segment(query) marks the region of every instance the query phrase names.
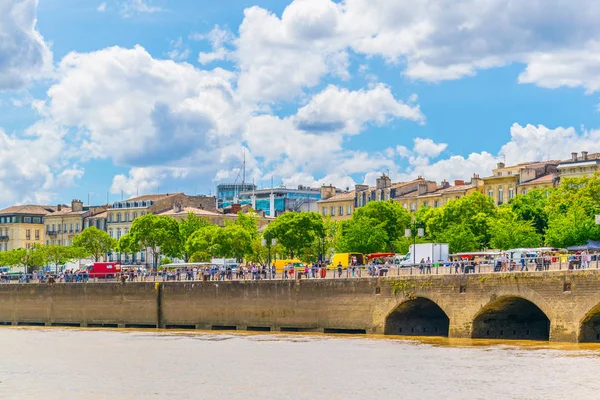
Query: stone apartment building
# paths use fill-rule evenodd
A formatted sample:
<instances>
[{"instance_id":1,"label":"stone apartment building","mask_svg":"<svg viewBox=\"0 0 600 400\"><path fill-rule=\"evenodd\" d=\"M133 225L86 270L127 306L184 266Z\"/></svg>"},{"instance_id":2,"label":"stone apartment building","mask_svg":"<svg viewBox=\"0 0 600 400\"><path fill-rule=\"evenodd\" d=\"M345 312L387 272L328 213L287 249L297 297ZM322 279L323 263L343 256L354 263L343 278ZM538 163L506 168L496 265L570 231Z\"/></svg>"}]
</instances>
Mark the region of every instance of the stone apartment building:
<instances>
[{"instance_id":1,"label":"stone apartment building","mask_svg":"<svg viewBox=\"0 0 600 400\"><path fill-rule=\"evenodd\" d=\"M556 184L558 177L558 166L561 161L555 160L540 162L539 161L523 163L507 167L504 163L498 163L497 168L493 170L491 176L483 178L484 182L484 193L492 198L495 204L500 205L509 201L518 194L526 194L528 190L535 188L548 188L552 187Z\"/></svg>"},{"instance_id":2,"label":"stone apartment building","mask_svg":"<svg viewBox=\"0 0 600 400\"><path fill-rule=\"evenodd\" d=\"M593 153L589 155L587 151L583 151L580 156L575 152L571 153L571 158L560 162L557 167L560 178L574 178L586 176L590 176L597 172L600 172L600 153Z\"/></svg>"},{"instance_id":3,"label":"stone apartment building","mask_svg":"<svg viewBox=\"0 0 600 400\"><path fill-rule=\"evenodd\" d=\"M7 251L20 248L30 248L33 246L45 243L44 218L56 210L54 206L32 205L20 205L18 206L13 206L0 210L0 251Z\"/></svg>"},{"instance_id":4,"label":"stone apartment building","mask_svg":"<svg viewBox=\"0 0 600 400\"><path fill-rule=\"evenodd\" d=\"M86 219L95 217L95 216L106 212L107 206L92 207L88 206L84 206L83 202L79 200L72 200L70 207L66 205L58 205L55 211L49 214L44 217L45 231L45 244L69 245L73 243L73 237L80 233L86 227L85 224Z\"/></svg>"},{"instance_id":5,"label":"stone apartment building","mask_svg":"<svg viewBox=\"0 0 600 400\"><path fill-rule=\"evenodd\" d=\"M483 182L478 174L474 174L470 181L460 180L455 180L453 186L445 180L438 185L433 182L424 182L419 185L417 189L395 199L406 209L410 212L414 212L421 207L426 207L437 208L443 206L449 201L458 199L473 192L483 190Z\"/></svg>"}]
</instances>

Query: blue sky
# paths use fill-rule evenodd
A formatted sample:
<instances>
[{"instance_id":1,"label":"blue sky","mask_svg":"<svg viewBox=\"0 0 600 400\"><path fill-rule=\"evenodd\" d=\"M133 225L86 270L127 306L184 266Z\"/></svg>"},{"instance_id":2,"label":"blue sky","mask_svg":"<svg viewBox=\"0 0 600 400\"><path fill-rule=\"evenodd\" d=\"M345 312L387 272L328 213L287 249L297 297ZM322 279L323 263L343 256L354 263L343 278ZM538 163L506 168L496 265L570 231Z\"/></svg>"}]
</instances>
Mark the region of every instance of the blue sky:
<instances>
[{"instance_id":1,"label":"blue sky","mask_svg":"<svg viewBox=\"0 0 600 400\"><path fill-rule=\"evenodd\" d=\"M599 109L600 61L595 55L600 49L600 6L583 0L516 3L505 0L427 1L389 0L210 1L118 0L95 1L57 0L0 0L0 34L10 39L0 43L0 204L69 202L73 197L99 204L140 193L184 191L191 194L213 193L216 183L236 180L243 156L247 160L247 178L267 187L273 177L276 184L317 186L331 183L345 188L363 182L372 183L378 174L388 171L397 182L421 175L435 181L469 178L474 173L488 176L497 161L512 163L550 158L567 158L571 151L600 151Z\"/></svg>"}]
</instances>

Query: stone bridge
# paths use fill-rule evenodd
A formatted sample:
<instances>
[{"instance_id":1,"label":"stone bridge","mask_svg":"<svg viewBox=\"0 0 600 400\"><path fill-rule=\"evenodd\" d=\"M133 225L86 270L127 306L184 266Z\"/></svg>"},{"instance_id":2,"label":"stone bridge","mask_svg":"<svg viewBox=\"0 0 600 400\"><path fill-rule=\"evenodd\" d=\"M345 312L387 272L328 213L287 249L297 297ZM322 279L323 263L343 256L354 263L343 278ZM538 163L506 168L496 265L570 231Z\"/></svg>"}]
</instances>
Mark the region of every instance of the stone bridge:
<instances>
[{"instance_id":1,"label":"stone bridge","mask_svg":"<svg viewBox=\"0 0 600 400\"><path fill-rule=\"evenodd\" d=\"M278 331L309 331L331 333L365 333L416 336L445 336L463 338L489 338L545 340L569 342L600 342L600 272L593 270L576 271L453 275L435 275L389 278L333 279L289 281L179 282L157 283L91 283L0 285L0 324L61 326Z\"/></svg>"}]
</instances>

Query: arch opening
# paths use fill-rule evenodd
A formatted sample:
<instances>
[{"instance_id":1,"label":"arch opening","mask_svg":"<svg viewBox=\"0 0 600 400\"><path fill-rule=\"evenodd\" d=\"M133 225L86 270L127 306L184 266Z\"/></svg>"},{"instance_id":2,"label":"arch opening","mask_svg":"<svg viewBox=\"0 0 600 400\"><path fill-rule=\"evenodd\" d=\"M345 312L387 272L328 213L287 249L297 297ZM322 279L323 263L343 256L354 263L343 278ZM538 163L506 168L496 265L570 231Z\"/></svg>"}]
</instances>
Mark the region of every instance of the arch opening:
<instances>
[{"instance_id":1,"label":"arch opening","mask_svg":"<svg viewBox=\"0 0 600 400\"><path fill-rule=\"evenodd\" d=\"M425 298L418 298L401 303L386 319L384 333L388 335L417 336L442 336L447 337L449 330L449 319L445 312L434 302Z\"/></svg>"},{"instance_id":2,"label":"arch opening","mask_svg":"<svg viewBox=\"0 0 600 400\"><path fill-rule=\"evenodd\" d=\"M596 343L600 342L600 305L598 305L588 313L581 323L580 327L579 342Z\"/></svg>"},{"instance_id":3,"label":"arch opening","mask_svg":"<svg viewBox=\"0 0 600 400\"><path fill-rule=\"evenodd\" d=\"M503 297L488 304L478 315L473 322L472 334L472 338L483 338L517 340L549 340L550 324L550 320L539 307L530 301L519 297Z\"/></svg>"}]
</instances>

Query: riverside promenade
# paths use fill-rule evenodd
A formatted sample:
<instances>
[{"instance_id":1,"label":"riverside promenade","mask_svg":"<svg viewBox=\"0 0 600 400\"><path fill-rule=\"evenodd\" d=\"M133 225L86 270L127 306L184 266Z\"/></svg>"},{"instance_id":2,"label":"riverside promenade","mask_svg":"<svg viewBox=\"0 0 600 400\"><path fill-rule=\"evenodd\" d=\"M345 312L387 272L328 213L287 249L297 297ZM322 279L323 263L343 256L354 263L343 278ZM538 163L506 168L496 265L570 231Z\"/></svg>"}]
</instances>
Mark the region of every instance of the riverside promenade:
<instances>
[{"instance_id":1,"label":"riverside promenade","mask_svg":"<svg viewBox=\"0 0 600 400\"><path fill-rule=\"evenodd\" d=\"M600 272L594 269L580 270L527 272L423 275L362 278L280 280L200 281L163 282L18 284L0 285L0 324L21 326L34 325L55 326L141 328L323 332L329 333L443 336L466 338L531 339L570 342L600 342Z\"/></svg>"}]
</instances>

